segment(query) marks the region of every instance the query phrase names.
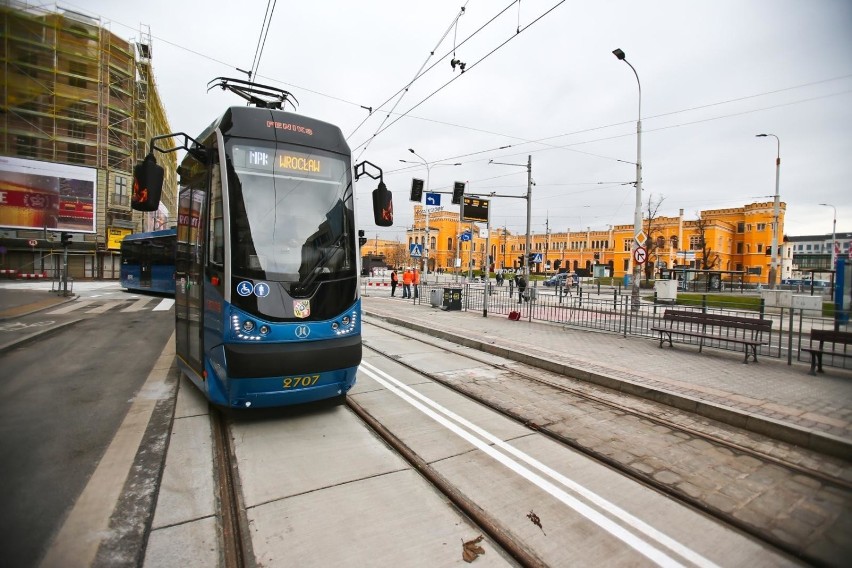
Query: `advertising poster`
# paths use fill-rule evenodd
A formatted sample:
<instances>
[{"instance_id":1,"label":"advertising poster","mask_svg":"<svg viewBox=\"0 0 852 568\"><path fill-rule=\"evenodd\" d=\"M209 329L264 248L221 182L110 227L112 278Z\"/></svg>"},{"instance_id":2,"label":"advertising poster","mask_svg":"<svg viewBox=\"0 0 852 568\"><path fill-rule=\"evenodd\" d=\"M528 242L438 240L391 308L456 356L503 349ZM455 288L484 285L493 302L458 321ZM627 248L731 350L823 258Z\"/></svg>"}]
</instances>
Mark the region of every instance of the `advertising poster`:
<instances>
[{"instance_id":1,"label":"advertising poster","mask_svg":"<svg viewBox=\"0 0 852 568\"><path fill-rule=\"evenodd\" d=\"M0 227L14 229L44 229L56 231L95 233L96 179L97 173L95 169L56 163L0 156Z\"/></svg>"}]
</instances>

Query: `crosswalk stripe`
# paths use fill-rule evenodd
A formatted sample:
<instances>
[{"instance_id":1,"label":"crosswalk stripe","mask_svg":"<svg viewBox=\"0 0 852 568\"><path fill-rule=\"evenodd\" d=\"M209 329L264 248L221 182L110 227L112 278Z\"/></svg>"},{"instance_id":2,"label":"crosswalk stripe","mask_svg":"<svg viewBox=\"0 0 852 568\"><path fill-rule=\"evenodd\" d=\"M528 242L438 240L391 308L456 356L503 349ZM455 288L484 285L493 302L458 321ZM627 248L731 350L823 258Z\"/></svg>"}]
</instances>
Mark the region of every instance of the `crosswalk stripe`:
<instances>
[{"instance_id":1,"label":"crosswalk stripe","mask_svg":"<svg viewBox=\"0 0 852 568\"><path fill-rule=\"evenodd\" d=\"M142 297L128 307L121 310L121 312L133 312L140 311L144 309L146 304L153 300L153 297Z\"/></svg>"},{"instance_id":2,"label":"crosswalk stripe","mask_svg":"<svg viewBox=\"0 0 852 568\"><path fill-rule=\"evenodd\" d=\"M61 308L48 312L48 315L57 315L66 314L78 309L82 308L93 303L93 301L76 301L71 303Z\"/></svg>"},{"instance_id":3,"label":"crosswalk stripe","mask_svg":"<svg viewBox=\"0 0 852 568\"><path fill-rule=\"evenodd\" d=\"M168 311L174 305L175 301L174 299L170 299L166 298L161 301L156 307L154 307L152 311Z\"/></svg>"},{"instance_id":4,"label":"crosswalk stripe","mask_svg":"<svg viewBox=\"0 0 852 568\"><path fill-rule=\"evenodd\" d=\"M99 306L89 310L85 313L92 314L96 314L103 313L124 302L123 300L114 301L108 301L103 303Z\"/></svg>"}]
</instances>

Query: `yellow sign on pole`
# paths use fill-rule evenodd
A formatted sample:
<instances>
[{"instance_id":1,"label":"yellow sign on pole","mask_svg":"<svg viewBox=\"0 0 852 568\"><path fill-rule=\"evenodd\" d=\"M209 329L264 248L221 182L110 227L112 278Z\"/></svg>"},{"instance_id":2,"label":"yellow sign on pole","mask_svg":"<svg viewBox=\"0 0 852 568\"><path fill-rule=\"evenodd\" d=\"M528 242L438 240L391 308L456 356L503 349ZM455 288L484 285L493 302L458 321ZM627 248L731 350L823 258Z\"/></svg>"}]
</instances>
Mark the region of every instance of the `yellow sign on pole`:
<instances>
[{"instance_id":1,"label":"yellow sign on pole","mask_svg":"<svg viewBox=\"0 0 852 568\"><path fill-rule=\"evenodd\" d=\"M644 245L647 239L647 237L644 231L640 230L635 236L636 241L640 246Z\"/></svg>"}]
</instances>

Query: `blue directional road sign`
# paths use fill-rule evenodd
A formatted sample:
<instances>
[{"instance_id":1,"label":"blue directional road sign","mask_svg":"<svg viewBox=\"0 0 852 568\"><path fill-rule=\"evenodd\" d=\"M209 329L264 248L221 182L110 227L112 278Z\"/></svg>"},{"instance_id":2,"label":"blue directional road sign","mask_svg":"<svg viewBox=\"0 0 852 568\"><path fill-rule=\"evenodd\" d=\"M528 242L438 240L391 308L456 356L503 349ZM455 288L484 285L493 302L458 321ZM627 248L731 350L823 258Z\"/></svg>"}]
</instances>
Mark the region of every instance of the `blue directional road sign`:
<instances>
[{"instance_id":1,"label":"blue directional road sign","mask_svg":"<svg viewBox=\"0 0 852 568\"><path fill-rule=\"evenodd\" d=\"M461 234L460 239L463 242L471 241L472 237L471 233L469 232L465 232Z\"/></svg>"},{"instance_id":2,"label":"blue directional road sign","mask_svg":"<svg viewBox=\"0 0 852 568\"><path fill-rule=\"evenodd\" d=\"M420 244L411 244L410 247L410 256L413 257L422 257L422 245Z\"/></svg>"},{"instance_id":3,"label":"blue directional road sign","mask_svg":"<svg viewBox=\"0 0 852 568\"><path fill-rule=\"evenodd\" d=\"M427 206L439 206L441 202L441 193L426 193L426 200L425 202Z\"/></svg>"},{"instance_id":4,"label":"blue directional road sign","mask_svg":"<svg viewBox=\"0 0 852 568\"><path fill-rule=\"evenodd\" d=\"M535 253L533 256L533 263L541 263L542 261L542 254L538 253Z\"/></svg>"}]
</instances>

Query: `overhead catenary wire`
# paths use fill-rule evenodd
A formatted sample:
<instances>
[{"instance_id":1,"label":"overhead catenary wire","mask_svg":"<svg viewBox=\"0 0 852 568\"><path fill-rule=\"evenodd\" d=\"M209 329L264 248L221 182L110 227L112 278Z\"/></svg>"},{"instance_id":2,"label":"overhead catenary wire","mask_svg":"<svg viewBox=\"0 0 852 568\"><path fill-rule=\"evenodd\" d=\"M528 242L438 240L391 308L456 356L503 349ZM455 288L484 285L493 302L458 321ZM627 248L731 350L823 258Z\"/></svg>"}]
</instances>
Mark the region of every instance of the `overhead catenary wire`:
<instances>
[{"instance_id":1,"label":"overhead catenary wire","mask_svg":"<svg viewBox=\"0 0 852 568\"><path fill-rule=\"evenodd\" d=\"M438 41L434 48L430 52L429 56L424 61L413 78L408 83L406 86L398 91L387 100L376 108L377 111L397 96L397 99L390 111L389 110L378 127L380 130L382 126L385 123L408 92L409 88L422 76L429 60L434 56L435 52L440 46L449 34L450 30L456 26L459 18L465 13L466 4L461 7L459 12L455 17L453 21ZM371 113L345 138L349 139L372 115ZM361 150L359 157L363 155L369 145L369 141ZM375 133L370 139L371 140L375 137Z\"/></svg>"},{"instance_id":2,"label":"overhead catenary wire","mask_svg":"<svg viewBox=\"0 0 852 568\"><path fill-rule=\"evenodd\" d=\"M820 80L724 100L688 108L676 110L651 116L643 117L644 121L741 101L821 84L851 78L852 73ZM572 132L564 133L533 140L527 140L510 135L463 125L455 124L405 113L398 115L418 120L428 121L463 129L512 138L518 139L525 143L542 143L548 140L624 125L634 125L635 121L627 121L598 126ZM338 96L332 95L303 86L283 81L274 77L262 76L267 80L360 108L371 108L378 111L376 106L370 107ZM231 68L238 69L234 64L218 59L152 33L151 37L166 44L212 62ZM757 112L763 110L769 110L782 106L787 106L811 101L822 97L810 98L774 106L764 107L745 112ZM108 17L94 13L103 20L114 23L135 32L135 27ZM86 11L84 7L66 1L65 4ZM698 123L703 121L694 122L659 128L662 129ZM577 143L582 144L605 140L610 138L604 138ZM704 121L740 115L734 114L704 120ZM839 93L824 96L828 97L847 93L847 90ZM476 151L459 157L480 153L488 151ZM556 146L556 148L568 149L568 146ZM453 159L457 157L448 157L441 160ZM502 11L512 6L514 1ZM633 133L622 136L636 135ZM46 12L45 8L40 8Z\"/></svg>"},{"instance_id":3,"label":"overhead catenary wire","mask_svg":"<svg viewBox=\"0 0 852 568\"><path fill-rule=\"evenodd\" d=\"M461 73L428 95L386 126L382 127L373 134L371 138L355 147L356 150L368 146L371 141L377 136L395 124L410 112L424 103L462 76ZM517 37L524 31L530 28L565 2L567 0L561 0L539 16L514 35L510 37L472 64L467 66L467 71L471 70L486 59Z\"/></svg>"},{"instance_id":4,"label":"overhead catenary wire","mask_svg":"<svg viewBox=\"0 0 852 568\"><path fill-rule=\"evenodd\" d=\"M271 23L272 17L276 4L277 0L268 0L265 14L260 33L258 37L258 41L253 62L249 74L249 79L258 75L259 67Z\"/></svg>"}]
</instances>

